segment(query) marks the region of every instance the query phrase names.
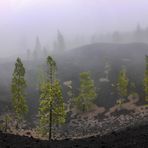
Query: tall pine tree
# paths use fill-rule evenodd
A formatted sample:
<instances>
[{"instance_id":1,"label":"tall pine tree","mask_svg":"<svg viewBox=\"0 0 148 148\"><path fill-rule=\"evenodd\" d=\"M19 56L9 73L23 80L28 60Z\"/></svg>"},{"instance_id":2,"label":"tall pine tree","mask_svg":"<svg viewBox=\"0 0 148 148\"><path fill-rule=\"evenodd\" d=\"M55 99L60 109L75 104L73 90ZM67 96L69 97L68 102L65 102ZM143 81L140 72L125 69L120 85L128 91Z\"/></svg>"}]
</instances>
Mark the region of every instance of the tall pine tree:
<instances>
[{"instance_id":1,"label":"tall pine tree","mask_svg":"<svg viewBox=\"0 0 148 148\"><path fill-rule=\"evenodd\" d=\"M15 65L14 71L12 77L11 92L12 90L12 101L13 107L17 121L19 121L23 119L24 115L28 112L28 108L25 97L25 93L24 93L26 86L26 81L24 77L25 77L25 69L22 62L20 58L17 58Z\"/></svg>"},{"instance_id":2,"label":"tall pine tree","mask_svg":"<svg viewBox=\"0 0 148 148\"><path fill-rule=\"evenodd\" d=\"M60 31L58 29L57 34L57 48L59 52L64 51L66 47L64 37Z\"/></svg>"},{"instance_id":3,"label":"tall pine tree","mask_svg":"<svg viewBox=\"0 0 148 148\"><path fill-rule=\"evenodd\" d=\"M33 56L34 60L38 60L42 58L42 48L39 37L36 37L35 47L34 48L33 54L34 58Z\"/></svg>"},{"instance_id":4,"label":"tall pine tree","mask_svg":"<svg viewBox=\"0 0 148 148\"><path fill-rule=\"evenodd\" d=\"M47 61L48 69L47 76L48 74L47 81L42 84L41 87L41 92L40 99L41 97L39 111L40 124L40 128L43 134L45 134L49 133L49 140L53 139L52 138L52 127L55 125L59 125L65 122L65 115L66 117L64 103L62 95L61 87L58 80L56 80L56 64L52 57L48 56Z\"/></svg>"}]
</instances>

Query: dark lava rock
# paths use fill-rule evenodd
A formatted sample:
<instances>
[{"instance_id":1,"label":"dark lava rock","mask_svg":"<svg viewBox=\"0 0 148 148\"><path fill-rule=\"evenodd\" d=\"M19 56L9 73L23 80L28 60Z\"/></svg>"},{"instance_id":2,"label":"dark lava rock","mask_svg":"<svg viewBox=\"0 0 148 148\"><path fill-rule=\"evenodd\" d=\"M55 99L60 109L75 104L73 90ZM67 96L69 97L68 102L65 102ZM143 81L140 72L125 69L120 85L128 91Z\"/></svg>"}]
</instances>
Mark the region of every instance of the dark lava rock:
<instances>
[{"instance_id":1,"label":"dark lava rock","mask_svg":"<svg viewBox=\"0 0 148 148\"><path fill-rule=\"evenodd\" d=\"M87 138L79 139L73 139L57 140L53 140L50 142L46 141L48 140L43 140L35 139L23 136L11 135L13 134L0 133L0 148L132 148L130 147L139 148L147 148L148 146L148 124L145 123L145 124L133 127L127 128L124 129L124 130L116 132L114 131L109 134L107 134L103 136L92 136Z\"/></svg>"}]
</instances>

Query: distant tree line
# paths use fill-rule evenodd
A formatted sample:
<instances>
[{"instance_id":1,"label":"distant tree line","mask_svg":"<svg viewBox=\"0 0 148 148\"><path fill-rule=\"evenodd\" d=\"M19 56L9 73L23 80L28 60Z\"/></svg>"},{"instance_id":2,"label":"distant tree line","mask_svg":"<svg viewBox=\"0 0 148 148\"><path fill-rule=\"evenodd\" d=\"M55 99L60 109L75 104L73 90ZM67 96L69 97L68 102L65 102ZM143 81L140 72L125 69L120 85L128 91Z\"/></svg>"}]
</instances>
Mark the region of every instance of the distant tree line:
<instances>
[{"instance_id":1,"label":"distant tree line","mask_svg":"<svg viewBox=\"0 0 148 148\"><path fill-rule=\"evenodd\" d=\"M26 55L27 53L27 60L36 60L34 61L38 60L45 59L49 53L49 47L44 46L42 47L39 37L37 35L35 42L35 44L33 52L32 53L30 49L28 49ZM57 34L57 38L54 42L53 45L53 49L54 53L59 54L63 53L66 48L66 45L64 37L60 31L58 29Z\"/></svg>"}]
</instances>

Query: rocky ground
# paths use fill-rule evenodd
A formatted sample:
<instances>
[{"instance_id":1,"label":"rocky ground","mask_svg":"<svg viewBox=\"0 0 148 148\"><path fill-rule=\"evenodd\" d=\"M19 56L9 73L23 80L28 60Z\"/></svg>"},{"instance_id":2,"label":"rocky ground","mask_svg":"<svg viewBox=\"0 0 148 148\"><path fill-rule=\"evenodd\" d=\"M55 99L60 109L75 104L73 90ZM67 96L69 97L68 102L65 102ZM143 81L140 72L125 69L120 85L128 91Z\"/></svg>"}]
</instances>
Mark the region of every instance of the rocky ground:
<instances>
[{"instance_id":1,"label":"rocky ground","mask_svg":"<svg viewBox=\"0 0 148 148\"><path fill-rule=\"evenodd\" d=\"M57 131L57 133L61 133L60 135L56 135L56 139L67 138L71 138L86 137L96 135L104 135L113 131L117 131L123 129L127 128L125 127L133 126L139 124L141 124L141 122L146 122L148 119L148 106L144 105L140 105L142 106L136 104L139 100L140 99L136 98L129 97L127 102L124 103L120 109L118 105L116 105L114 106L108 110L102 107L97 107L93 110L89 112L85 113L77 114L73 115L68 123L69 124L65 124L62 130Z\"/></svg>"},{"instance_id":2,"label":"rocky ground","mask_svg":"<svg viewBox=\"0 0 148 148\"><path fill-rule=\"evenodd\" d=\"M88 138L78 139L67 139L59 141L55 140L50 142L36 139L34 139L31 137L19 136L8 134L0 133L0 148L132 148L130 147L139 148L147 148L148 146L148 122L144 122L143 124L134 126L128 127L123 130L117 131L112 131L112 132L102 136L93 136Z\"/></svg>"},{"instance_id":3,"label":"rocky ground","mask_svg":"<svg viewBox=\"0 0 148 148\"><path fill-rule=\"evenodd\" d=\"M56 131L57 134L53 136L56 140L51 141L50 143L46 140L41 140L33 130L28 130L13 132L13 134L0 133L0 148L43 148L47 148L45 147L52 148L74 148L78 147L83 148L94 148L98 147L103 148L120 148L118 147L127 148L125 147L148 148L148 106L144 105L137 105L138 99L129 98L129 101L125 102L122 106L122 108L116 105L108 110L102 107L94 107L94 110L86 113L81 113L71 114L69 119L70 119L67 123Z\"/></svg>"}]
</instances>

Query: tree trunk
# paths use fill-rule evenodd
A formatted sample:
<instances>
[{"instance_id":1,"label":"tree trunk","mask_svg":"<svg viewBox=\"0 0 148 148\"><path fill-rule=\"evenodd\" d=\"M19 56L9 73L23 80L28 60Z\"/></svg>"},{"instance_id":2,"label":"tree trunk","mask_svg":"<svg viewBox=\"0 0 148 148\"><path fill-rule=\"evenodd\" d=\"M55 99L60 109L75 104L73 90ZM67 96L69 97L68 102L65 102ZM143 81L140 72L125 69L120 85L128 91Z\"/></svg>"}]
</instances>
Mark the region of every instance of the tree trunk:
<instances>
[{"instance_id":1,"label":"tree trunk","mask_svg":"<svg viewBox=\"0 0 148 148\"><path fill-rule=\"evenodd\" d=\"M49 141L51 141L52 137L52 106L51 104L50 113L49 126Z\"/></svg>"},{"instance_id":2,"label":"tree trunk","mask_svg":"<svg viewBox=\"0 0 148 148\"><path fill-rule=\"evenodd\" d=\"M5 121L5 132L7 132L8 126L8 121L6 116Z\"/></svg>"}]
</instances>

